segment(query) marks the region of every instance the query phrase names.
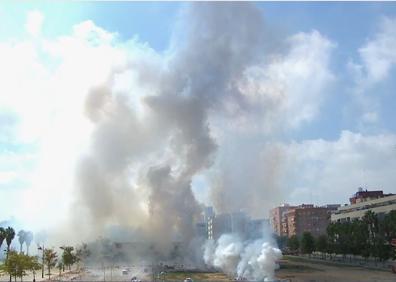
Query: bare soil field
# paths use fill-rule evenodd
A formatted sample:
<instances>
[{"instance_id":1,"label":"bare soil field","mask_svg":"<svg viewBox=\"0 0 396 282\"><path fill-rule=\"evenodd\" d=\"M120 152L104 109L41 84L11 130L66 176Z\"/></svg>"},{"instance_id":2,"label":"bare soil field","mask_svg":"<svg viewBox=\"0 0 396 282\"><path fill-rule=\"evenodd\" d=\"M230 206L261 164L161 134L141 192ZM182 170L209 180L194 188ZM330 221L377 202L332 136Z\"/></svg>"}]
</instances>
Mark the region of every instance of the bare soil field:
<instances>
[{"instance_id":1,"label":"bare soil field","mask_svg":"<svg viewBox=\"0 0 396 282\"><path fill-rule=\"evenodd\" d=\"M222 273L218 273L194 272L170 272L169 274L168 272L164 278L164 281L182 281L186 278L188 277L192 279L194 281L230 281L230 278L226 276L226 275Z\"/></svg>"},{"instance_id":2,"label":"bare soil field","mask_svg":"<svg viewBox=\"0 0 396 282\"><path fill-rule=\"evenodd\" d=\"M396 282L396 275L390 271L374 270L361 267L357 267L341 265L334 265L327 263L321 263L298 259L298 260L288 258L280 261L280 268L276 272L276 277L279 279L283 279L294 282L308 281L309 282L331 282L335 281L350 282Z\"/></svg>"}]
</instances>

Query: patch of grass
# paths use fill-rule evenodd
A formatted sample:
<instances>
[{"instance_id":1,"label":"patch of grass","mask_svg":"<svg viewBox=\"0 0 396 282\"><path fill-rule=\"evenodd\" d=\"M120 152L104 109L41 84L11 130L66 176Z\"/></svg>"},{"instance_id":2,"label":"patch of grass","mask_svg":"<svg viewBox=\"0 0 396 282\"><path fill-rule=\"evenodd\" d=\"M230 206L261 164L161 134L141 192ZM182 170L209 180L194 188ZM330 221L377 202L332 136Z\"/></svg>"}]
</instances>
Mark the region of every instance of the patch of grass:
<instances>
[{"instance_id":1,"label":"patch of grass","mask_svg":"<svg viewBox=\"0 0 396 282\"><path fill-rule=\"evenodd\" d=\"M322 271L320 270L309 266L296 264L284 263L280 263L279 271L287 270L285 271L301 272L307 272Z\"/></svg>"},{"instance_id":2,"label":"patch of grass","mask_svg":"<svg viewBox=\"0 0 396 282\"><path fill-rule=\"evenodd\" d=\"M385 272L389 272L390 270L388 269L380 268L367 265L362 265L350 263L346 261L345 262L339 261L326 260L310 259L311 258L293 256L285 255L281 261L299 262L312 264L330 266L340 268L360 268L369 270Z\"/></svg>"},{"instance_id":3,"label":"patch of grass","mask_svg":"<svg viewBox=\"0 0 396 282\"><path fill-rule=\"evenodd\" d=\"M223 273L200 272L185 272L179 271L181 272L169 272L165 275L164 276L164 281L182 281L189 276L192 280L197 281L230 281L230 279Z\"/></svg>"}]
</instances>

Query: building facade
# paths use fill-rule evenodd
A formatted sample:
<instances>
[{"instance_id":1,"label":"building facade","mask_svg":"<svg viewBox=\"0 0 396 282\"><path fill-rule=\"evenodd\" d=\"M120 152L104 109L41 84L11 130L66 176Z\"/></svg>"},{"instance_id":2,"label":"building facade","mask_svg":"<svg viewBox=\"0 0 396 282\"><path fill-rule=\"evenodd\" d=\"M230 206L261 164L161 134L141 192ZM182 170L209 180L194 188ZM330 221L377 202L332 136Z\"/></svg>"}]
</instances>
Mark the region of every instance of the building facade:
<instances>
[{"instance_id":1,"label":"building facade","mask_svg":"<svg viewBox=\"0 0 396 282\"><path fill-rule=\"evenodd\" d=\"M376 190L372 191L364 190L360 187L356 193L349 199L351 205L367 201L369 201L385 197L393 195L394 194L384 194L382 190Z\"/></svg>"},{"instance_id":2,"label":"building facade","mask_svg":"<svg viewBox=\"0 0 396 282\"><path fill-rule=\"evenodd\" d=\"M350 203L352 204L339 207L336 212L331 215L331 222L343 222L350 221L356 219L360 219L364 216L367 211L371 211L381 217L393 210L396 210L396 195L390 194L384 194L380 190L382 197L378 197L379 193L375 193L378 195L374 197L370 194L365 192L371 192L373 191L363 191L367 197L362 197L362 194L359 194L358 200L351 198ZM374 191L375 192L379 191Z\"/></svg>"},{"instance_id":3,"label":"building facade","mask_svg":"<svg viewBox=\"0 0 396 282\"><path fill-rule=\"evenodd\" d=\"M243 212L236 212L230 213L219 214L209 219L208 224L208 239L218 239L222 234L231 233L236 233L244 237L247 226L249 219Z\"/></svg>"},{"instance_id":4,"label":"building facade","mask_svg":"<svg viewBox=\"0 0 396 282\"><path fill-rule=\"evenodd\" d=\"M295 206L291 206L287 204L283 204L283 205L272 209L270 212L270 224L274 232L275 233L280 236L287 236L288 231L287 230L287 225L286 216L285 216L288 211L294 208L295 208Z\"/></svg>"},{"instance_id":5,"label":"building facade","mask_svg":"<svg viewBox=\"0 0 396 282\"><path fill-rule=\"evenodd\" d=\"M268 219L252 219L247 215L243 212L234 212L230 213L217 214L210 218L209 219L207 225L207 238L217 240L221 235L226 234L238 234L241 238L248 239L257 239L262 237L264 233L264 230L269 228L269 223Z\"/></svg>"},{"instance_id":6,"label":"building facade","mask_svg":"<svg viewBox=\"0 0 396 282\"><path fill-rule=\"evenodd\" d=\"M327 226L330 222L330 218L329 209L325 207L316 207L312 205L302 205L289 210L285 215L287 227L287 236L290 237L294 235L301 236L305 232L309 232L315 237L319 236L326 233Z\"/></svg>"}]
</instances>

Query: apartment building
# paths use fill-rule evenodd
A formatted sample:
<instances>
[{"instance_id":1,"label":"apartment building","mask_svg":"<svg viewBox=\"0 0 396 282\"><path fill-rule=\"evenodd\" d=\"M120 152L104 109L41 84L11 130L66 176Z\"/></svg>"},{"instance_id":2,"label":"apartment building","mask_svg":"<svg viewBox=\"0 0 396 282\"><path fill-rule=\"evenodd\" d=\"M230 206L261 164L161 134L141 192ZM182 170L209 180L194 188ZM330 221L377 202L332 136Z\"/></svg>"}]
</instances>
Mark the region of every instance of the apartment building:
<instances>
[{"instance_id":1,"label":"apartment building","mask_svg":"<svg viewBox=\"0 0 396 282\"><path fill-rule=\"evenodd\" d=\"M285 215L287 227L287 236L290 237L294 235L301 236L305 232L309 232L315 237L326 233L326 228L330 222L330 218L329 209L325 207L316 207L313 205L306 205L302 205L289 210Z\"/></svg>"},{"instance_id":2,"label":"apartment building","mask_svg":"<svg viewBox=\"0 0 396 282\"><path fill-rule=\"evenodd\" d=\"M288 231L287 230L287 223L285 215L287 212L295 207L288 204L283 204L283 205L273 208L270 212L270 224L274 232L275 233L280 236L287 236Z\"/></svg>"},{"instance_id":3,"label":"apartment building","mask_svg":"<svg viewBox=\"0 0 396 282\"><path fill-rule=\"evenodd\" d=\"M341 222L350 221L354 219L360 219L364 216L367 211L371 211L381 217L393 210L396 210L396 195L392 194L384 194L383 191L364 191L360 188L358 192L354 196L350 198L350 205L340 206L331 216L331 222Z\"/></svg>"}]
</instances>

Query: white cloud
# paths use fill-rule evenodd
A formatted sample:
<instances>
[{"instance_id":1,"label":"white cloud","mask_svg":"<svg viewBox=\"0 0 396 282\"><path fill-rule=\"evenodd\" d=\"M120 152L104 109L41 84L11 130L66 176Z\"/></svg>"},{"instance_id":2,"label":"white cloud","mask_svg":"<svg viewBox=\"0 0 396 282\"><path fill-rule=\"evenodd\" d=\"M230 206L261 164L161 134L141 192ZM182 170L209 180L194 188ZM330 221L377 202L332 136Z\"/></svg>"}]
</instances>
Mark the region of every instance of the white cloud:
<instances>
[{"instance_id":1,"label":"white cloud","mask_svg":"<svg viewBox=\"0 0 396 282\"><path fill-rule=\"evenodd\" d=\"M333 141L317 140L310 140L284 145L288 158L288 183L292 190L289 200L296 203L312 201L322 203L333 203L348 202L348 198L360 186L370 189L382 189L386 192L395 192L396 177L394 170L396 163L396 135L392 134L374 135L364 135L347 131L343 131L338 139Z\"/></svg>"},{"instance_id":2,"label":"white cloud","mask_svg":"<svg viewBox=\"0 0 396 282\"><path fill-rule=\"evenodd\" d=\"M391 18L385 17L380 21L379 28L372 38L368 39L364 45L358 49L359 57L359 62L349 61L347 66L354 80L355 84L353 91L353 95L361 109L362 114L358 121L359 127L364 129L368 126L379 121L380 104L378 91L375 91L374 86L386 80L389 76L396 63L396 18Z\"/></svg>"},{"instance_id":3,"label":"white cloud","mask_svg":"<svg viewBox=\"0 0 396 282\"><path fill-rule=\"evenodd\" d=\"M387 78L391 69L396 63L396 19L392 18L384 17L381 22L378 31L372 39L359 49L359 53L361 57L364 68L366 72L366 77L369 83L375 83Z\"/></svg>"},{"instance_id":4,"label":"white cloud","mask_svg":"<svg viewBox=\"0 0 396 282\"><path fill-rule=\"evenodd\" d=\"M378 120L378 114L375 112L368 112L364 113L364 114L362 118L364 122L369 123L376 123Z\"/></svg>"},{"instance_id":5,"label":"white cloud","mask_svg":"<svg viewBox=\"0 0 396 282\"><path fill-rule=\"evenodd\" d=\"M43 23L44 21L44 17L42 13L39 11L36 10L28 12L27 19L25 26L26 31L31 35L34 36L39 36L41 32Z\"/></svg>"},{"instance_id":6,"label":"white cloud","mask_svg":"<svg viewBox=\"0 0 396 282\"><path fill-rule=\"evenodd\" d=\"M295 129L300 127L305 123L312 121L318 114L321 106L326 96L328 87L336 79L330 68L330 62L331 54L335 44L315 30L310 33L299 33L292 36L288 39L289 51L284 55L280 55L274 58L267 64L254 66L246 71L244 79L240 84L240 89L242 93L255 108L259 107L258 112L264 119L258 120L264 124L264 127L271 130L281 125L286 129Z\"/></svg>"},{"instance_id":7,"label":"white cloud","mask_svg":"<svg viewBox=\"0 0 396 282\"><path fill-rule=\"evenodd\" d=\"M13 181L16 177L17 176L15 172L13 171L0 171L0 185L8 184L9 183Z\"/></svg>"},{"instance_id":8,"label":"white cloud","mask_svg":"<svg viewBox=\"0 0 396 282\"><path fill-rule=\"evenodd\" d=\"M216 206L224 210L242 208L256 216L265 216L266 211L262 206L268 206L287 196L287 191L290 186L285 175L287 171L284 166L284 160L287 156L287 152L281 144L274 144L273 140L280 134L292 130L297 130L318 117L321 108L329 92L330 85L335 81L335 77L330 68L330 62L332 51L335 47L334 43L316 31L308 33L298 33L287 39L288 47L284 53L272 57L267 54L265 62L251 66L245 72L243 77L238 83L238 89L246 103L230 103L229 111L235 113L232 117L217 115L211 119L210 127L220 147L214 170L208 172L211 185L209 193ZM241 105L242 109L237 107Z\"/></svg>"},{"instance_id":9,"label":"white cloud","mask_svg":"<svg viewBox=\"0 0 396 282\"><path fill-rule=\"evenodd\" d=\"M0 43L0 76L3 82L1 91L8 94L0 96L0 107L18 115L17 134L18 142L38 144L38 150L30 153L37 165L30 180L31 186L22 196L22 207L17 214L36 226L55 222L54 214L47 211L56 210L59 217L70 205L74 184L74 168L77 159L88 150L92 126L84 116L85 95L92 86L100 85L107 80L112 70L120 70L112 85L114 92L130 92L134 108L139 108L144 91L155 93L157 86L163 83L161 75L156 73L158 66L166 59L146 46L135 41L117 43L117 35L98 27L91 20L75 25L71 34L48 40L44 38L34 44L28 40L15 43ZM260 123L259 130L248 136L246 143L241 142L232 130L227 133L227 126L210 121L216 137L224 133L223 138L216 139L220 146L234 141L238 152L234 155L225 149L232 161L241 160L235 167L239 170L247 164L253 174L261 176L256 180L251 176L250 183L270 185L271 177L276 178L281 174L283 187L300 187L292 190L291 198L297 202L312 190L318 201L327 202L346 198L345 193L354 191L357 186L362 184L391 190L395 179L393 170L396 160L391 153L396 143L396 137L392 135L364 136L345 130L337 141L311 140L299 143L270 145L257 155L258 141L262 129L272 132L282 125L283 130L300 128L317 117L328 92L328 88L335 79L330 67L331 54L335 44L315 30L309 33L299 33L289 38L287 51L249 68L242 79L237 82L239 90L248 103L252 114L240 115L235 119L245 119L243 126ZM28 23L26 29L33 35L39 35L43 19L36 15ZM372 77L381 77L388 67L374 67ZM6 180L12 177L6 170L1 172L0 179ZM253 157L244 163L240 155L257 156L257 164ZM367 114L366 119L373 122L377 119L375 112ZM287 159L286 173L290 177L284 177L283 158ZM262 195L277 190L261 190ZM258 207L262 207L262 201L255 199ZM367 51L362 51L362 56L369 56ZM367 67L372 64L371 59L367 59ZM252 149L241 149L241 144ZM122 70L128 64L128 72ZM144 60L144 68L139 64Z\"/></svg>"},{"instance_id":10,"label":"white cloud","mask_svg":"<svg viewBox=\"0 0 396 282\"><path fill-rule=\"evenodd\" d=\"M87 21L75 26L71 34L52 39L28 37L22 40L0 42L0 62L1 92L7 95L0 95L0 109L17 118L12 125L12 143L24 149L20 152L0 152L0 182L21 180L29 186L23 189L2 191L2 196L17 199L20 204L16 209L14 200L1 207L0 214L7 214L22 218L27 225L39 228L47 224L52 224L67 213L71 203L74 186L75 163L88 148L92 125L85 116L84 108L86 94L91 87L104 83L113 69L118 69L128 63L135 53L140 53L142 48L136 41L123 44L115 42L116 35L108 32ZM44 17L39 11L33 11L28 14L26 29L31 35L39 36ZM23 162L7 161L17 159L25 160ZM47 212L57 210L56 219L53 212Z\"/></svg>"}]
</instances>

